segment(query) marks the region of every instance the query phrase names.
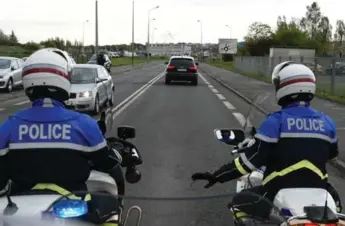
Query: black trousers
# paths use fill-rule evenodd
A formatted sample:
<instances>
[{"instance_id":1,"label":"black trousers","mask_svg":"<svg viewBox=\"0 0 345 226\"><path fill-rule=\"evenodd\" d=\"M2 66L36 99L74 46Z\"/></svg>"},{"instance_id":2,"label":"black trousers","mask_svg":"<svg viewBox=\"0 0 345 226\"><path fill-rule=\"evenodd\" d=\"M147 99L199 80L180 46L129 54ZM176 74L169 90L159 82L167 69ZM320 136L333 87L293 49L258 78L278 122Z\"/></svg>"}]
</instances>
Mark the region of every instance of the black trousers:
<instances>
[{"instance_id":1,"label":"black trousers","mask_svg":"<svg viewBox=\"0 0 345 226\"><path fill-rule=\"evenodd\" d=\"M263 218L267 219L269 217L272 207L272 203L274 198L276 194L267 192L262 186L257 186L259 187L254 187L243 191L237 194L233 199L231 203L234 207L242 212L244 212L249 215ZM341 212L342 208L341 201L338 193L331 184L327 183L327 189L335 201L337 205L337 212Z\"/></svg>"}]
</instances>

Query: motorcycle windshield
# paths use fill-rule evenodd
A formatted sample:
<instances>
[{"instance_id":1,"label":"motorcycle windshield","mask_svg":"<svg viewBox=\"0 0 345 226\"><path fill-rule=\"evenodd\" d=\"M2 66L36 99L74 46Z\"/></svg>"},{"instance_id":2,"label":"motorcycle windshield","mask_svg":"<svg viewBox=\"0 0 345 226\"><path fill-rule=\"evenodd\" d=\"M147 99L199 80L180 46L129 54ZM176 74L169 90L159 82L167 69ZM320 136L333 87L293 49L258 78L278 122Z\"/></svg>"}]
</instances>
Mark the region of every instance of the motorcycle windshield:
<instances>
[{"instance_id":1,"label":"motorcycle windshield","mask_svg":"<svg viewBox=\"0 0 345 226\"><path fill-rule=\"evenodd\" d=\"M246 192L242 203L237 202L236 205L230 206L229 203L233 201L234 194L226 193L212 195L210 190L210 195L198 196L193 196L194 191L203 189L200 182L195 182L189 190L190 196L184 197L149 197L135 196L134 194L139 193L140 188L132 191L133 195L131 196L122 197L122 202L124 207L122 212L118 209L118 214L114 215L113 219L117 219L118 225L129 226L163 226L189 225L202 226L223 226L235 225L234 220L240 221L244 220L254 222L258 225L273 223L277 225L284 222L290 217L288 210L281 210L271 202L257 194ZM15 214L11 216L2 216L0 221L2 225L15 226L21 226L28 225L37 226L61 224L74 226L95 225L82 220L82 217L70 218L62 218L54 217L42 219L42 214L32 213L28 209L25 214ZM244 214L238 210L251 203L256 203L255 211L262 210L268 207L268 211L273 213L269 219L263 219L259 217L241 218ZM103 197L103 201L97 202L108 206L119 207L116 203L117 197L108 195L103 193L93 193L91 199L100 200L99 197ZM66 209L68 213L72 213L77 204ZM234 218L232 212L236 212L237 218ZM32 206L35 201L39 202L38 198L34 198ZM48 212L54 208L41 210ZM261 203L258 207L257 201L261 199ZM19 210L22 207L17 203ZM309 220L305 223L312 223ZM181 193L187 193L181 190ZM182 188L176 187L177 190ZM104 206L99 209L104 209ZM314 203L318 205L321 203Z\"/></svg>"},{"instance_id":2,"label":"motorcycle windshield","mask_svg":"<svg viewBox=\"0 0 345 226\"><path fill-rule=\"evenodd\" d=\"M248 106L247 111L243 112L245 113L244 118L242 125L243 126L243 130L247 136L251 135L252 128L254 127L257 129L259 128L261 124L266 118L268 113L271 113L267 110L266 106L268 101L271 101L275 99L275 94L271 92L263 92L252 98L248 100L251 102ZM279 107L277 104L276 108L279 109Z\"/></svg>"}]
</instances>

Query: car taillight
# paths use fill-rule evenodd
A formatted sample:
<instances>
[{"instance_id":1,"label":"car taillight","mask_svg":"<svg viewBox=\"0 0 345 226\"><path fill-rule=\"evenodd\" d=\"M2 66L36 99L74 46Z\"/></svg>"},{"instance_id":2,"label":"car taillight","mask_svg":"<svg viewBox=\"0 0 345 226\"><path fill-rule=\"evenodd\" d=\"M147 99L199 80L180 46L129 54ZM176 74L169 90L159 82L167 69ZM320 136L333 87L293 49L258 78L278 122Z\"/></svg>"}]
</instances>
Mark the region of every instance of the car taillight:
<instances>
[{"instance_id":1,"label":"car taillight","mask_svg":"<svg viewBox=\"0 0 345 226\"><path fill-rule=\"evenodd\" d=\"M177 67L170 65L166 68L169 69L175 69Z\"/></svg>"},{"instance_id":2,"label":"car taillight","mask_svg":"<svg viewBox=\"0 0 345 226\"><path fill-rule=\"evenodd\" d=\"M197 69L197 67L196 66L193 66L189 67L189 71L190 70L196 71Z\"/></svg>"},{"instance_id":3,"label":"car taillight","mask_svg":"<svg viewBox=\"0 0 345 226\"><path fill-rule=\"evenodd\" d=\"M303 225L306 226L321 226L319 225L328 226L335 226L338 224L325 224L311 223L307 223Z\"/></svg>"}]
</instances>

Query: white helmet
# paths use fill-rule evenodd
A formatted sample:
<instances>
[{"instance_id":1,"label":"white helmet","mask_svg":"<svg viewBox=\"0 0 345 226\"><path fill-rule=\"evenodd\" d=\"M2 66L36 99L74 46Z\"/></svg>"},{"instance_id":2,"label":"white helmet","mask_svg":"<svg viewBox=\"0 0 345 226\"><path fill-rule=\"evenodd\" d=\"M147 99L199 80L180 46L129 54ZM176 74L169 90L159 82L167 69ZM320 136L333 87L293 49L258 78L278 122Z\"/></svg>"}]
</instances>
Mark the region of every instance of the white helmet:
<instances>
[{"instance_id":1,"label":"white helmet","mask_svg":"<svg viewBox=\"0 0 345 226\"><path fill-rule=\"evenodd\" d=\"M43 98L48 97L62 101L68 100L71 84L70 82L72 70L72 66L70 62L69 57L65 52L59 49L53 48L49 48L45 49L42 49L35 52L30 56L26 59L22 72L22 77L24 89L28 97L32 100L39 98Z\"/></svg>"},{"instance_id":2,"label":"white helmet","mask_svg":"<svg viewBox=\"0 0 345 226\"><path fill-rule=\"evenodd\" d=\"M314 96L316 88L316 79L314 74L309 68L302 64L296 63L289 61L278 64L274 69L272 75L272 83L274 84L276 91L276 97L278 105L284 105L285 101L295 100L308 101L312 100Z\"/></svg>"}]
</instances>

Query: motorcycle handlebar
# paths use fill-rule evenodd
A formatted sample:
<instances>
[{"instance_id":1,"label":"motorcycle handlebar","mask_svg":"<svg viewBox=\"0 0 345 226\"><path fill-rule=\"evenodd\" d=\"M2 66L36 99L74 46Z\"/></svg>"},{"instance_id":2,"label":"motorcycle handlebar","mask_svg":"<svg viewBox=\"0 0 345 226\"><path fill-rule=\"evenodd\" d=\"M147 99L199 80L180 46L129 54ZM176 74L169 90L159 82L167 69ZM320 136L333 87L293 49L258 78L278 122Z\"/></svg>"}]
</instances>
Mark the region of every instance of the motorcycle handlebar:
<instances>
[{"instance_id":1,"label":"motorcycle handlebar","mask_svg":"<svg viewBox=\"0 0 345 226\"><path fill-rule=\"evenodd\" d=\"M243 153L245 150L245 148L241 148L241 149L237 146L235 146L231 152L232 155L239 154L239 153Z\"/></svg>"}]
</instances>

